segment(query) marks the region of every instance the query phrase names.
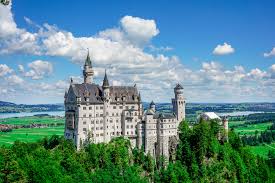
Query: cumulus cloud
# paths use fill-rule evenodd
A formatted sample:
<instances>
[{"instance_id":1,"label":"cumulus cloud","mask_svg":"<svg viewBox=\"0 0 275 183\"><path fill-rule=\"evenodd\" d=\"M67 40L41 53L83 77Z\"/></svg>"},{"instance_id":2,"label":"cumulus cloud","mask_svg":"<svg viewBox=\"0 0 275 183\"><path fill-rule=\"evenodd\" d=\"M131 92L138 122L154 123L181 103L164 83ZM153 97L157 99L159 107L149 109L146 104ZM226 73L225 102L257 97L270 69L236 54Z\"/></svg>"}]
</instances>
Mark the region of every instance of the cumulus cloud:
<instances>
[{"instance_id":1,"label":"cumulus cloud","mask_svg":"<svg viewBox=\"0 0 275 183\"><path fill-rule=\"evenodd\" d=\"M124 16L120 21L121 25L123 29L126 33L128 37L133 43L138 45L146 43L152 39L155 36L159 34L159 30L157 28L156 24L154 20L144 19L137 17L128 16Z\"/></svg>"},{"instance_id":2,"label":"cumulus cloud","mask_svg":"<svg viewBox=\"0 0 275 183\"><path fill-rule=\"evenodd\" d=\"M24 80L20 77L16 75L13 75L9 76L5 79L7 80L9 84L14 85L19 84L19 85L23 84Z\"/></svg>"},{"instance_id":3,"label":"cumulus cloud","mask_svg":"<svg viewBox=\"0 0 275 183\"><path fill-rule=\"evenodd\" d=\"M0 64L0 77L4 76L10 73L12 73L13 70L10 68L5 64Z\"/></svg>"},{"instance_id":4,"label":"cumulus cloud","mask_svg":"<svg viewBox=\"0 0 275 183\"><path fill-rule=\"evenodd\" d=\"M47 61L37 60L28 64L28 67L31 69L27 72L25 72L24 76L29 77L36 80L37 79L41 79L45 76L46 76L50 75L53 71L53 67L51 63Z\"/></svg>"},{"instance_id":5,"label":"cumulus cloud","mask_svg":"<svg viewBox=\"0 0 275 183\"><path fill-rule=\"evenodd\" d=\"M251 73L248 73L248 76L252 77L254 79L261 79L267 76L267 72L265 71L263 71L257 68L253 69L249 72Z\"/></svg>"},{"instance_id":6,"label":"cumulus cloud","mask_svg":"<svg viewBox=\"0 0 275 183\"><path fill-rule=\"evenodd\" d=\"M213 50L213 54L218 55L225 55L229 54L234 53L235 50L234 49L230 44L227 44L226 42L222 45L217 45L215 49Z\"/></svg>"},{"instance_id":7,"label":"cumulus cloud","mask_svg":"<svg viewBox=\"0 0 275 183\"><path fill-rule=\"evenodd\" d=\"M101 84L106 66L110 82L116 85L132 85L136 84L142 95L144 101L156 100L157 101L169 101L173 94L173 88L176 83L182 83L185 88L185 95L188 101L202 101L207 102L227 99L231 101L249 100L261 96L265 99L274 97L274 93L270 92L274 86L272 81L273 66L267 71L256 68L246 72L243 67L238 65L230 69L226 68L221 64L216 61L207 61L203 62L200 69L196 70L192 70L185 67L176 55L168 56L158 52L170 50L170 47L162 46L156 47L149 42L160 33L154 20L145 19L137 17L127 16L123 17L119 20L119 24L112 28L103 30L92 36L86 37L79 37L68 31L60 29L56 26L45 24L41 26L35 25L38 29L35 33L31 33L24 29L18 28L13 18L9 7L5 8L6 13L0 13L0 19L8 22L11 30L8 37L4 38L0 37L0 54L6 54L22 52L27 54L65 57L77 64L82 66L89 48L95 70L95 79L97 83ZM13 95L30 96L36 96L36 100L52 97L55 101L59 101L63 99L64 89L69 86L69 78L66 80L59 80L53 83L48 83L43 80L39 83L35 82L25 82L19 76L13 75L9 78L9 74L4 74L5 79L2 78L0 88L5 95L1 95L1 97L16 97ZM18 66L21 75L35 79L40 79L50 75L53 71L53 65L48 61L36 60L25 67ZM213 54L223 55L233 53L235 48L225 42L223 45L219 45L214 49ZM83 82L82 76L73 76L74 82ZM21 79L21 86L15 85L9 85L7 81L17 81L19 84ZM28 23L34 25L30 18L24 18ZM0 35L8 35L0 27ZM152 49L153 53L147 51L147 48ZM38 88L33 91L32 88ZM17 93L13 91L21 91Z\"/></svg>"},{"instance_id":8,"label":"cumulus cloud","mask_svg":"<svg viewBox=\"0 0 275 183\"><path fill-rule=\"evenodd\" d=\"M264 57L270 57L275 56L275 47L273 47L271 51L267 53L264 53Z\"/></svg>"}]
</instances>

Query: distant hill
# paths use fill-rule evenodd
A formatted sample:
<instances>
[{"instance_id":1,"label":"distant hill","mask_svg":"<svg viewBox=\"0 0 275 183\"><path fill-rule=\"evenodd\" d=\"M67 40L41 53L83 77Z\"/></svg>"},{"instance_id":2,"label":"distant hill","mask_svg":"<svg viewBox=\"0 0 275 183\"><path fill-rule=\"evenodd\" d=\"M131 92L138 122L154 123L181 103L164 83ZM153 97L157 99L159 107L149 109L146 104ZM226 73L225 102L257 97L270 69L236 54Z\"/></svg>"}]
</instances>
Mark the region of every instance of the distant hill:
<instances>
[{"instance_id":1,"label":"distant hill","mask_svg":"<svg viewBox=\"0 0 275 183\"><path fill-rule=\"evenodd\" d=\"M17 104L14 103L2 101L0 101L0 106L15 106Z\"/></svg>"},{"instance_id":2,"label":"distant hill","mask_svg":"<svg viewBox=\"0 0 275 183\"><path fill-rule=\"evenodd\" d=\"M17 104L9 102L4 101L0 101L0 113L11 113L28 112L38 112L55 111L63 111L64 109L64 105L62 104L31 104L33 105L25 104Z\"/></svg>"},{"instance_id":3,"label":"distant hill","mask_svg":"<svg viewBox=\"0 0 275 183\"><path fill-rule=\"evenodd\" d=\"M275 103L187 103L186 108L186 113L189 114L197 114L197 112L214 112L223 113L227 112L250 111L274 112L275 112ZM59 111L63 111L64 109L64 105L63 103L53 104L16 104L11 102L1 101L0 102L0 113L5 113L28 112L36 112ZM158 111L167 112L171 112L172 108L172 107L171 103L156 103L156 107ZM145 110L148 109L150 102L143 102L143 106Z\"/></svg>"}]
</instances>

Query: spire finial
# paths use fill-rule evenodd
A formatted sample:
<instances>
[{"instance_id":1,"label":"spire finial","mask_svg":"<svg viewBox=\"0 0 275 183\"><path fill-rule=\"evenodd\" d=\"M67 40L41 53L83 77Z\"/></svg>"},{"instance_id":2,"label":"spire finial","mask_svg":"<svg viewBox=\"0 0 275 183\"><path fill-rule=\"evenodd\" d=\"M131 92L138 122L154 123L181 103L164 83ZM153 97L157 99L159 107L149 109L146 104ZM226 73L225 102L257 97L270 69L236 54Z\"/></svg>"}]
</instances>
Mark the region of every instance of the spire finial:
<instances>
[{"instance_id":1,"label":"spire finial","mask_svg":"<svg viewBox=\"0 0 275 183\"><path fill-rule=\"evenodd\" d=\"M89 48L87 48L87 56L85 61L85 65L83 66L88 66L92 67L92 65L89 53Z\"/></svg>"},{"instance_id":2,"label":"spire finial","mask_svg":"<svg viewBox=\"0 0 275 183\"><path fill-rule=\"evenodd\" d=\"M71 76L70 83L71 84L73 84L73 78Z\"/></svg>"},{"instance_id":3,"label":"spire finial","mask_svg":"<svg viewBox=\"0 0 275 183\"><path fill-rule=\"evenodd\" d=\"M106 68L105 70L105 74L103 82L103 87L109 87L108 76L107 78Z\"/></svg>"}]
</instances>

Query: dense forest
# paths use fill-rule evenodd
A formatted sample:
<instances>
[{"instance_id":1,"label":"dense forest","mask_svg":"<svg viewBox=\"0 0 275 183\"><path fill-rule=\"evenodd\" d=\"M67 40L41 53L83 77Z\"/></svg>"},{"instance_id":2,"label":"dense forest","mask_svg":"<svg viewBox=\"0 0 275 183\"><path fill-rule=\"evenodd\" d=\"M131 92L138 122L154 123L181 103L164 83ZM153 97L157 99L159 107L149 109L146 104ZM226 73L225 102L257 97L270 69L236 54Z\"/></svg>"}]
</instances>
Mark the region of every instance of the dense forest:
<instances>
[{"instance_id":1,"label":"dense forest","mask_svg":"<svg viewBox=\"0 0 275 183\"><path fill-rule=\"evenodd\" d=\"M79 151L76 150L72 142L65 140L61 137L53 136L49 139L45 138L37 143L25 143L17 141L10 147L0 147L0 182L107 182L275 182L274 159L266 160L251 154L243 145L241 140L238 135L233 132L229 132L229 141L224 139L219 141L217 137L221 134L218 126L216 122L212 121L208 123L202 121L197 125L190 129L185 121L181 123L179 129L179 143L175 154L169 162L162 157L156 162L150 155L146 155L137 149L131 149L130 142L122 137L113 139L109 144L90 144Z\"/></svg>"}]
</instances>

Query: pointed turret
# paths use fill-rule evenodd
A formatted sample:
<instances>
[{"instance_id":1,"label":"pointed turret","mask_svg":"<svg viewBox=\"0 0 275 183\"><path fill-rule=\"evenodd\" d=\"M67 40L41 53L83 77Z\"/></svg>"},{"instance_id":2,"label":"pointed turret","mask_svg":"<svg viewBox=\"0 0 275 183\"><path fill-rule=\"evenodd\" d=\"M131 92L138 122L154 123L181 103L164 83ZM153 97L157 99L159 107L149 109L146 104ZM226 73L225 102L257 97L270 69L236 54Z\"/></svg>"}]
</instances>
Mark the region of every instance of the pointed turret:
<instances>
[{"instance_id":1,"label":"pointed turret","mask_svg":"<svg viewBox=\"0 0 275 183\"><path fill-rule=\"evenodd\" d=\"M106 68L105 70L105 77L104 75L103 86L102 84L103 88L105 88L109 87L109 83L106 71Z\"/></svg>"},{"instance_id":2,"label":"pointed turret","mask_svg":"<svg viewBox=\"0 0 275 183\"><path fill-rule=\"evenodd\" d=\"M88 66L92 67L92 64L89 53L89 49L88 52L85 62L84 66Z\"/></svg>"},{"instance_id":3,"label":"pointed turret","mask_svg":"<svg viewBox=\"0 0 275 183\"><path fill-rule=\"evenodd\" d=\"M88 53L85 61L83 73L84 81L84 83L90 84L93 83L93 78L94 72L92 68L92 64L89 53L89 49L88 52Z\"/></svg>"},{"instance_id":4,"label":"pointed turret","mask_svg":"<svg viewBox=\"0 0 275 183\"><path fill-rule=\"evenodd\" d=\"M154 102L152 101L150 104L150 109L153 110L154 113L156 111L156 107Z\"/></svg>"}]
</instances>

